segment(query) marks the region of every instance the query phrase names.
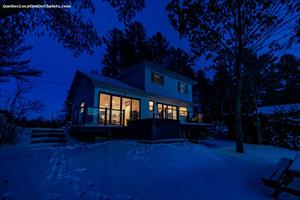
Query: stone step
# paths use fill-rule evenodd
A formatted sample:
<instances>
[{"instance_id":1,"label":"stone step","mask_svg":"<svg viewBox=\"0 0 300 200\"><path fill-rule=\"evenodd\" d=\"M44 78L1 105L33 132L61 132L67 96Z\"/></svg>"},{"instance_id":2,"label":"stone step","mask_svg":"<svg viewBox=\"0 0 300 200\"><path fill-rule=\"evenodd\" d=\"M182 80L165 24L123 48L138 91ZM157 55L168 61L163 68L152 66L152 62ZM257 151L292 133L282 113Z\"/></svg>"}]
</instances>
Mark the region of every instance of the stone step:
<instances>
[{"instance_id":1,"label":"stone step","mask_svg":"<svg viewBox=\"0 0 300 200\"><path fill-rule=\"evenodd\" d=\"M67 136L66 133L54 132L34 132L36 133L32 133L31 136L33 138L37 138L50 137L54 137L54 138L56 137L61 138L65 138Z\"/></svg>"},{"instance_id":2,"label":"stone step","mask_svg":"<svg viewBox=\"0 0 300 200\"><path fill-rule=\"evenodd\" d=\"M68 142L68 139L66 138L59 138L47 137L43 137L41 138L32 138L31 141L32 145L34 142L35 144L38 143L64 143Z\"/></svg>"},{"instance_id":3,"label":"stone step","mask_svg":"<svg viewBox=\"0 0 300 200\"><path fill-rule=\"evenodd\" d=\"M36 129L32 129L32 133L41 133L45 132L50 133L62 133L66 132L66 129L62 128L34 128Z\"/></svg>"}]
</instances>

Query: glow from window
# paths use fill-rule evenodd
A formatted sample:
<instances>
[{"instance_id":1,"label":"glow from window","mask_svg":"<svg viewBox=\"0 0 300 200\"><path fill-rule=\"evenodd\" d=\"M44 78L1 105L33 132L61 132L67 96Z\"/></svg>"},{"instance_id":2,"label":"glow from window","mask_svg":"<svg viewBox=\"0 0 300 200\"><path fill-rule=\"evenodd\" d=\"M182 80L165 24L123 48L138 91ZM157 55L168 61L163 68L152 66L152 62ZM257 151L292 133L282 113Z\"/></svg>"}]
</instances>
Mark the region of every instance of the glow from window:
<instances>
[{"instance_id":1,"label":"glow from window","mask_svg":"<svg viewBox=\"0 0 300 200\"><path fill-rule=\"evenodd\" d=\"M179 107L179 115L182 116L187 116L187 107Z\"/></svg>"},{"instance_id":2,"label":"glow from window","mask_svg":"<svg viewBox=\"0 0 300 200\"><path fill-rule=\"evenodd\" d=\"M149 111L154 111L154 102L150 100L149 103Z\"/></svg>"}]
</instances>

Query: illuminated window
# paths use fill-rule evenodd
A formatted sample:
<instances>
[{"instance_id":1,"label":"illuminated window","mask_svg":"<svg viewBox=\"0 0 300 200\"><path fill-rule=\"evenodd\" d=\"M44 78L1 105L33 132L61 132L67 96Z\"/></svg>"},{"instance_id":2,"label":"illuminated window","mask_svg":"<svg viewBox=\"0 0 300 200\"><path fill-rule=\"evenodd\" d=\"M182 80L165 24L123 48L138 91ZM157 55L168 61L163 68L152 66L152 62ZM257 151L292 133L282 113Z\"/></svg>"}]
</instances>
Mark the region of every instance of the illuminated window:
<instances>
[{"instance_id":1,"label":"illuminated window","mask_svg":"<svg viewBox=\"0 0 300 200\"><path fill-rule=\"evenodd\" d=\"M98 116L99 120L99 124L125 125L126 127L128 119L129 120L135 120L140 118L140 100L131 98L128 98L117 96L110 94L100 93L99 96L99 111Z\"/></svg>"},{"instance_id":2,"label":"illuminated window","mask_svg":"<svg viewBox=\"0 0 300 200\"><path fill-rule=\"evenodd\" d=\"M154 83L161 84L159 85L164 85L164 76L161 75L153 72L151 72L151 81Z\"/></svg>"},{"instance_id":3,"label":"illuminated window","mask_svg":"<svg viewBox=\"0 0 300 200\"><path fill-rule=\"evenodd\" d=\"M136 99L132 99L132 109L131 107L132 111L132 119L135 120L139 119L140 117L139 118L140 110L140 101Z\"/></svg>"},{"instance_id":4,"label":"illuminated window","mask_svg":"<svg viewBox=\"0 0 300 200\"><path fill-rule=\"evenodd\" d=\"M149 101L149 111L154 111L154 102L153 101Z\"/></svg>"},{"instance_id":5,"label":"illuminated window","mask_svg":"<svg viewBox=\"0 0 300 200\"><path fill-rule=\"evenodd\" d=\"M179 107L179 115L182 116L187 116L187 107Z\"/></svg>"},{"instance_id":6,"label":"illuminated window","mask_svg":"<svg viewBox=\"0 0 300 200\"><path fill-rule=\"evenodd\" d=\"M177 120L177 107L171 105L158 103L157 106L157 110L160 118L164 118L169 119Z\"/></svg>"},{"instance_id":7,"label":"illuminated window","mask_svg":"<svg viewBox=\"0 0 300 200\"><path fill-rule=\"evenodd\" d=\"M179 93L183 93L188 94L188 85L184 83L178 82L178 91Z\"/></svg>"},{"instance_id":8,"label":"illuminated window","mask_svg":"<svg viewBox=\"0 0 300 200\"><path fill-rule=\"evenodd\" d=\"M83 113L85 108L85 103L83 101L80 105L80 113Z\"/></svg>"},{"instance_id":9,"label":"illuminated window","mask_svg":"<svg viewBox=\"0 0 300 200\"><path fill-rule=\"evenodd\" d=\"M110 107L111 95L101 93L100 96L100 105L99 103L100 108L106 108L110 109Z\"/></svg>"}]
</instances>

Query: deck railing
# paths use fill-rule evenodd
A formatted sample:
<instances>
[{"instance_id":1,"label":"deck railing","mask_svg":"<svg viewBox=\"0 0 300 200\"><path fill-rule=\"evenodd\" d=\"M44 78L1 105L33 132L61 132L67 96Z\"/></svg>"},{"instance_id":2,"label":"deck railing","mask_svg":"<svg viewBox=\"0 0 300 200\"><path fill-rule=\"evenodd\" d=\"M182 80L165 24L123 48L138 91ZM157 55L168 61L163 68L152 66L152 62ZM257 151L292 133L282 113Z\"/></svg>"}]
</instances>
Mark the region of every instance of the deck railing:
<instances>
[{"instance_id":1,"label":"deck railing","mask_svg":"<svg viewBox=\"0 0 300 200\"><path fill-rule=\"evenodd\" d=\"M79 124L102 125L106 125L125 126L128 122L124 120L135 120L140 119L140 112L135 111L127 112L125 114L125 110L114 109L98 107L87 107L83 112L79 113L79 116L73 116L79 121L73 120L74 124L78 123ZM196 123L198 122L202 122L202 117L199 113L193 112L174 110L170 113L168 109L163 110L165 111L159 112L153 112L153 118L158 119L164 119L179 120L182 122L192 122Z\"/></svg>"},{"instance_id":2,"label":"deck railing","mask_svg":"<svg viewBox=\"0 0 300 200\"><path fill-rule=\"evenodd\" d=\"M182 111L177 110L175 115L168 112L168 109L163 110L165 111L158 112L154 112L153 114L153 118L158 119L167 119L178 120L186 122L195 122L199 123L202 122L202 118L201 114L196 112Z\"/></svg>"},{"instance_id":3,"label":"deck railing","mask_svg":"<svg viewBox=\"0 0 300 200\"><path fill-rule=\"evenodd\" d=\"M136 111L132 111L127 113L128 116L125 116L125 110L115 109L106 108L100 107L87 107L84 112L80 113L78 124L84 124L105 125L113 125L122 126L126 125L125 120L130 120L139 119L139 115L140 113Z\"/></svg>"}]
</instances>

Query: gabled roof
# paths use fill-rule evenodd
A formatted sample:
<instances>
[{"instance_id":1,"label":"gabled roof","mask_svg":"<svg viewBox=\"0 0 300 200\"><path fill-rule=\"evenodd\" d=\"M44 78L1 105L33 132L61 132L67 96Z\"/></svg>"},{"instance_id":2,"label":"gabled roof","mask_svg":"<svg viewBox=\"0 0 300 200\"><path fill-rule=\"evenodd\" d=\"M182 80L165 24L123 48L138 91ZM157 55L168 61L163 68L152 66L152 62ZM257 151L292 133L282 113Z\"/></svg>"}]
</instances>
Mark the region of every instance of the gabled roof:
<instances>
[{"instance_id":1,"label":"gabled roof","mask_svg":"<svg viewBox=\"0 0 300 200\"><path fill-rule=\"evenodd\" d=\"M147 60L144 60L134 65L122 73L116 78L121 79L123 78L121 77L126 77L132 71L137 69L135 68L142 67L147 67L159 72L177 79L180 80L184 81L193 85L197 83L194 79L193 81L192 79L180 74L173 71L167 68L157 64L151 62Z\"/></svg>"},{"instance_id":2,"label":"gabled roof","mask_svg":"<svg viewBox=\"0 0 300 200\"><path fill-rule=\"evenodd\" d=\"M92 80L93 85L98 86L104 85L102 84L108 85L112 87L115 87L119 89L125 89L138 92L143 92L143 91L137 88L123 82L119 80L107 77L97 74L85 72L79 71L79 73L81 73L87 77L91 80Z\"/></svg>"},{"instance_id":3,"label":"gabled roof","mask_svg":"<svg viewBox=\"0 0 300 200\"><path fill-rule=\"evenodd\" d=\"M97 74L86 72L81 71L77 70L75 76L73 80L69 94L70 96L74 92L75 86L80 79L83 78L84 78L90 81L90 83L94 86L99 86L97 87L106 86L111 87L116 89L129 90L135 92L144 92L144 91L132 86L125 83L119 80L107 77Z\"/></svg>"}]
</instances>

